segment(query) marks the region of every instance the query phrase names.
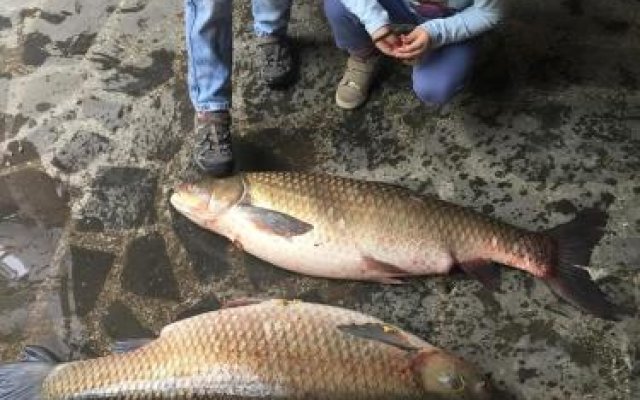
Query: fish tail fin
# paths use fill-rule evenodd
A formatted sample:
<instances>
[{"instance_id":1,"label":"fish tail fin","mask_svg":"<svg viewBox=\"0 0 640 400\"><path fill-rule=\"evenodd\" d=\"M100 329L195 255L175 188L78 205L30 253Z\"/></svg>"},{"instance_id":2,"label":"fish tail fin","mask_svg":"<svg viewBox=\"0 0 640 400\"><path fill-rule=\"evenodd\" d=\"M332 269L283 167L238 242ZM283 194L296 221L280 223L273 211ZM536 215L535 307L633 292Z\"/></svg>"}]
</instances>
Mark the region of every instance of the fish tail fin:
<instances>
[{"instance_id":1,"label":"fish tail fin","mask_svg":"<svg viewBox=\"0 0 640 400\"><path fill-rule=\"evenodd\" d=\"M582 268L589 264L592 251L604 234L604 230L607 220L607 214L602 211L594 209L590 209L579 212L573 220L550 229L545 232L556 239L557 245L557 266L544 280L553 292L561 298L580 309L604 319L613 320L619 320L616 311L616 306L609 301L606 296L592 279L588 271Z\"/></svg>"},{"instance_id":2,"label":"fish tail fin","mask_svg":"<svg viewBox=\"0 0 640 400\"><path fill-rule=\"evenodd\" d=\"M51 372L56 366L59 360L55 355L44 347L36 346L27 346L20 356L21 361L12 363L0 364L0 400L42 400L42 386L44 381Z\"/></svg>"},{"instance_id":3,"label":"fish tail fin","mask_svg":"<svg viewBox=\"0 0 640 400\"><path fill-rule=\"evenodd\" d=\"M41 391L43 382L56 365L44 362L18 362L0 365L0 400L42 400Z\"/></svg>"}]
</instances>

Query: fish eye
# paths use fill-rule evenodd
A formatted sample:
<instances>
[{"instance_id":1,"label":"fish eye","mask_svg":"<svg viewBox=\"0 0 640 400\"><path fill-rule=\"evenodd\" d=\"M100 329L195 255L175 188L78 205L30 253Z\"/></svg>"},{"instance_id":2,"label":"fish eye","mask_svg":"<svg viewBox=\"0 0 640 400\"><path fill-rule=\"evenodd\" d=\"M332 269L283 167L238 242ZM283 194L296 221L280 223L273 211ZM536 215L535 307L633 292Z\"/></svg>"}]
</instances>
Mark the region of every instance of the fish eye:
<instances>
[{"instance_id":1,"label":"fish eye","mask_svg":"<svg viewBox=\"0 0 640 400\"><path fill-rule=\"evenodd\" d=\"M437 379L440 384L447 389L453 391L459 391L464 390L465 386L465 382L463 377L459 375L446 373L446 374L439 375Z\"/></svg>"}]
</instances>

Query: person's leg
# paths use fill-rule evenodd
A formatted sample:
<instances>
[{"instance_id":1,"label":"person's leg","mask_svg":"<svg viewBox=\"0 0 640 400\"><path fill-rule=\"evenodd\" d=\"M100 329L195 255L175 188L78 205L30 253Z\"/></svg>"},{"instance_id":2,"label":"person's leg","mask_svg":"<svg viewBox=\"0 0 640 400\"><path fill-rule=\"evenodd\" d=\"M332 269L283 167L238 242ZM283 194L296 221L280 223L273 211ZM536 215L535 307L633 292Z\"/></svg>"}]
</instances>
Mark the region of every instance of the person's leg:
<instances>
[{"instance_id":1,"label":"person's leg","mask_svg":"<svg viewBox=\"0 0 640 400\"><path fill-rule=\"evenodd\" d=\"M189 92L193 105L197 111L216 111L229 109L231 104L232 33L231 0L185 0L185 31L187 55Z\"/></svg>"},{"instance_id":2,"label":"person's leg","mask_svg":"<svg viewBox=\"0 0 640 400\"><path fill-rule=\"evenodd\" d=\"M350 55L343 76L338 85L335 97L337 106L344 109L354 109L362 105L367 99L370 87L373 81L380 57L367 31L357 17L348 10L340 0L324 0L324 10L333 34L337 47L347 51Z\"/></svg>"},{"instance_id":3,"label":"person's leg","mask_svg":"<svg viewBox=\"0 0 640 400\"><path fill-rule=\"evenodd\" d=\"M426 104L445 104L464 87L467 79L472 70L477 51L478 39L474 39L463 42L444 46L431 53L426 55L413 67L413 87L415 94Z\"/></svg>"},{"instance_id":4,"label":"person's leg","mask_svg":"<svg viewBox=\"0 0 640 400\"><path fill-rule=\"evenodd\" d=\"M278 35L285 35L287 31L288 21L289 23L292 0L253 0L252 5L252 9L254 20L254 32L259 37Z\"/></svg>"},{"instance_id":5,"label":"person's leg","mask_svg":"<svg viewBox=\"0 0 640 400\"><path fill-rule=\"evenodd\" d=\"M371 38L361 21L345 7L341 0L324 0L324 10L335 40L337 47L347 51L351 54L360 54L373 52L374 46Z\"/></svg>"},{"instance_id":6,"label":"person's leg","mask_svg":"<svg viewBox=\"0 0 640 400\"><path fill-rule=\"evenodd\" d=\"M224 175L230 173L233 167L233 160L231 146L229 109L231 105L232 28L232 7L231 0L185 0L185 32L188 57L188 81L190 98L197 112L195 126L197 141L193 156L197 166L205 171L218 175Z\"/></svg>"},{"instance_id":7,"label":"person's leg","mask_svg":"<svg viewBox=\"0 0 640 400\"><path fill-rule=\"evenodd\" d=\"M258 46L261 56L258 60L262 77L269 86L276 87L290 83L293 71L293 59L289 42L286 34L290 15L292 0L252 0L252 9L254 20L254 31L258 39Z\"/></svg>"},{"instance_id":8,"label":"person's leg","mask_svg":"<svg viewBox=\"0 0 640 400\"><path fill-rule=\"evenodd\" d=\"M336 92L336 102L339 107L346 109L353 109L360 106L366 101L379 59L379 53L375 47L370 36L359 19L346 8L341 0L324 0L324 10L333 34L337 47L347 51L350 55L345 72ZM386 10L390 18L394 23L411 24L417 24L415 17L401 0L379 0L380 5Z\"/></svg>"},{"instance_id":9,"label":"person's leg","mask_svg":"<svg viewBox=\"0 0 640 400\"><path fill-rule=\"evenodd\" d=\"M324 6L325 14L329 22L337 47L347 51L352 54L361 52L365 49L374 49L372 39L359 19L346 8L341 0L324 0ZM418 21L402 1L394 0L377 0L380 4L387 12L390 18L394 23L409 24L413 24L417 25Z\"/></svg>"}]
</instances>

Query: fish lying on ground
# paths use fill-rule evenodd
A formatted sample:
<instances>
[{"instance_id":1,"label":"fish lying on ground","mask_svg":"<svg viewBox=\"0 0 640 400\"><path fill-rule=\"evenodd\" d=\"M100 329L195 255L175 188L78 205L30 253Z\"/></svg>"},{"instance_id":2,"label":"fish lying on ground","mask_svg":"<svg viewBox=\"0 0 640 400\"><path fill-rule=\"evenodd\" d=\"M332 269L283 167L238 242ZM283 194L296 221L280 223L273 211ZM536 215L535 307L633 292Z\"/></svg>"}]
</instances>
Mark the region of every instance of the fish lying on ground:
<instances>
[{"instance_id":1,"label":"fish lying on ground","mask_svg":"<svg viewBox=\"0 0 640 400\"><path fill-rule=\"evenodd\" d=\"M27 352L29 361L0 365L0 400L61 400L108 399L137 400L291 399L306 400L425 399L491 399L491 384L470 364L412 335L372 317L346 309L316 304L275 299L252 303L238 303L224 309L195 316L166 326L157 339L146 342L134 341L126 352L88 360L54 365L51 354L42 348L30 347Z\"/></svg>"},{"instance_id":2,"label":"fish lying on ground","mask_svg":"<svg viewBox=\"0 0 640 400\"><path fill-rule=\"evenodd\" d=\"M521 269L543 280L559 296L580 309L606 319L617 319L616 310L583 267L588 265L593 248L602 236L607 214L594 210L584 210L573 221L542 232L531 232L493 219L469 209L434 198L419 196L407 189L389 184L351 179L328 175L293 172L241 173L225 179L208 178L198 183L180 185L172 195L170 201L177 210L199 225L227 237L246 251L273 264L293 271L320 277L399 283L408 276L446 274L456 266L493 288L499 283L497 263Z\"/></svg>"}]
</instances>

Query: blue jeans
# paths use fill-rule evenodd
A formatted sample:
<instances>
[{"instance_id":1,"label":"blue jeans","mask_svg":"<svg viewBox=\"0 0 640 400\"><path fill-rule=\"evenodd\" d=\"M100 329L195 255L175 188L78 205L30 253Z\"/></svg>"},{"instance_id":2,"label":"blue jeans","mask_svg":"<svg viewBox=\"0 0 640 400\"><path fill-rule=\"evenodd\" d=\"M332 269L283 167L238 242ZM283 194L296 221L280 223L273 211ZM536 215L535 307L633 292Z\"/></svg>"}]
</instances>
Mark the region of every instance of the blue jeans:
<instances>
[{"instance_id":1,"label":"blue jeans","mask_svg":"<svg viewBox=\"0 0 640 400\"><path fill-rule=\"evenodd\" d=\"M412 77L414 93L425 103L432 104L443 104L447 102L462 89L472 69L477 49L476 40L471 39L463 42L447 45L427 53L414 65ZM356 16L347 9L340 0L324 0L325 12L332 30L337 46L352 53L373 47L372 39ZM403 0L377 0L387 11L393 23L420 25L429 18L416 15L410 10Z\"/></svg>"},{"instance_id":2,"label":"blue jeans","mask_svg":"<svg viewBox=\"0 0 640 400\"><path fill-rule=\"evenodd\" d=\"M196 111L217 111L230 109L231 103L231 75L233 44L232 21L232 0L185 0L185 25L186 45L188 57L188 75L189 95ZM252 7L254 22L254 30L257 36L278 35L285 34L290 14L291 0L252 0Z\"/></svg>"}]
</instances>

